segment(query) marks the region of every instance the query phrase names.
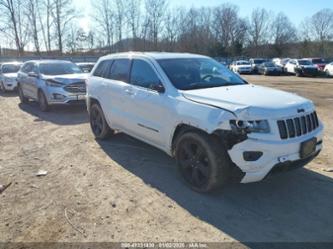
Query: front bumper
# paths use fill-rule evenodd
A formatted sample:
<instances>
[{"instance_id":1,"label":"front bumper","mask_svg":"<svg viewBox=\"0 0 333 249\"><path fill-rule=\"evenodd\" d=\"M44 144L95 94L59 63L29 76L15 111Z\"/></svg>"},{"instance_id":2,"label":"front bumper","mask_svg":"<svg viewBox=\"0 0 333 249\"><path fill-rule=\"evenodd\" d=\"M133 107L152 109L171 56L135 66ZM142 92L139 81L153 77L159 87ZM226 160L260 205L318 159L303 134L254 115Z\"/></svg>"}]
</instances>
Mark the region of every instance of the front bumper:
<instances>
[{"instance_id":1,"label":"front bumper","mask_svg":"<svg viewBox=\"0 0 333 249\"><path fill-rule=\"evenodd\" d=\"M238 166L245 175L241 180L241 183L247 183L260 181L266 177L273 169L281 164L290 163L295 163L301 160L302 161L309 159L320 152L322 148L323 130L322 124L318 129L304 136L298 138L280 141L268 141L249 138L242 142L233 146L233 148L228 151L230 157L233 163ZM301 143L315 137L316 137L318 142L314 153L304 160L300 156L300 149ZM249 151L259 151L264 153L257 161L244 161L243 153Z\"/></svg>"},{"instance_id":2,"label":"front bumper","mask_svg":"<svg viewBox=\"0 0 333 249\"><path fill-rule=\"evenodd\" d=\"M49 105L61 105L74 104L78 104L85 103L86 96L86 92L71 93L67 91L66 92L63 88L53 87L47 87L46 91L45 89L47 100Z\"/></svg>"},{"instance_id":3,"label":"front bumper","mask_svg":"<svg viewBox=\"0 0 333 249\"><path fill-rule=\"evenodd\" d=\"M17 81L15 80L11 80L13 81L5 81L4 80L3 85L6 91L14 91L17 87Z\"/></svg>"},{"instance_id":4,"label":"front bumper","mask_svg":"<svg viewBox=\"0 0 333 249\"><path fill-rule=\"evenodd\" d=\"M239 69L237 70L239 74L251 74L253 72L252 69Z\"/></svg>"},{"instance_id":5,"label":"front bumper","mask_svg":"<svg viewBox=\"0 0 333 249\"><path fill-rule=\"evenodd\" d=\"M312 77L314 76L318 76L319 72L317 69L304 69L301 71L304 76L308 76Z\"/></svg>"}]
</instances>

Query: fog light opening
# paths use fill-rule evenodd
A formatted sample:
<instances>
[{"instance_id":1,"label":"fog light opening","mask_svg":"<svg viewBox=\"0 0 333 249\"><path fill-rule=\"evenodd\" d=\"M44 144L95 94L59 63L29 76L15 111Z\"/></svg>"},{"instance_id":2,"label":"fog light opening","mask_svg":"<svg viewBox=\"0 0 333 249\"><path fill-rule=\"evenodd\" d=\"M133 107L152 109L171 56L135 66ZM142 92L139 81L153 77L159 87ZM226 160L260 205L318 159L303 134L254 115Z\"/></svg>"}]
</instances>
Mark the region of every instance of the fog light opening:
<instances>
[{"instance_id":1,"label":"fog light opening","mask_svg":"<svg viewBox=\"0 0 333 249\"><path fill-rule=\"evenodd\" d=\"M53 94L53 98L57 100L61 100L65 98L65 96L61 94L55 94L57 93Z\"/></svg>"},{"instance_id":2,"label":"fog light opening","mask_svg":"<svg viewBox=\"0 0 333 249\"><path fill-rule=\"evenodd\" d=\"M243 157L245 161L253 161L251 162L259 160L263 155L263 152L257 151L247 151L243 153Z\"/></svg>"}]
</instances>

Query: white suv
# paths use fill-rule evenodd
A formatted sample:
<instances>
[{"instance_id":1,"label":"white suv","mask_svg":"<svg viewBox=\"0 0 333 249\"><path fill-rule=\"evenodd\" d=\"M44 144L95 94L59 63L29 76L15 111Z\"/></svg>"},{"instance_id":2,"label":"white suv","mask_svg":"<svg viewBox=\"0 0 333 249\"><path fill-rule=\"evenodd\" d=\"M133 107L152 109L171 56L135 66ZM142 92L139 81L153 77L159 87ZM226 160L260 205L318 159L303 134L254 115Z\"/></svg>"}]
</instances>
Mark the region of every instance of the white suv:
<instances>
[{"instance_id":1,"label":"white suv","mask_svg":"<svg viewBox=\"0 0 333 249\"><path fill-rule=\"evenodd\" d=\"M115 130L124 132L156 147L175 157L181 173L188 184L196 191L205 192L212 190L231 180L237 180L243 183L260 181L276 168L303 166L317 156L322 148L323 125L318 119L313 103L297 95L250 84L245 81L239 76L209 57L190 54L162 53L133 53L129 52L102 57L95 66L87 82L87 104L92 131L97 139L104 139L113 134Z\"/></svg>"}]
</instances>

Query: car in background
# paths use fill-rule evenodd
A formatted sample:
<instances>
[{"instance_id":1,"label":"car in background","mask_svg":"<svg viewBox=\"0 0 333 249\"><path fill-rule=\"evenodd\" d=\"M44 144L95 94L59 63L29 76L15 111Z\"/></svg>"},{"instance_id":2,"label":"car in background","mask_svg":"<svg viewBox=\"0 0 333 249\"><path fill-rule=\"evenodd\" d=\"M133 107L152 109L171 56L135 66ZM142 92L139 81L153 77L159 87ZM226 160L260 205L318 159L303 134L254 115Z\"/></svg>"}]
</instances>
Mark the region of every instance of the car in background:
<instances>
[{"instance_id":1,"label":"car in background","mask_svg":"<svg viewBox=\"0 0 333 249\"><path fill-rule=\"evenodd\" d=\"M333 62L326 64L326 67L325 65L324 71L327 77L332 77L333 75Z\"/></svg>"},{"instance_id":2,"label":"car in background","mask_svg":"<svg viewBox=\"0 0 333 249\"><path fill-rule=\"evenodd\" d=\"M318 69L316 65L315 65L310 61L306 59L291 59L286 65L285 67L286 73L293 74L299 77L304 76L309 76L313 77L318 76Z\"/></svg>"},{"instance_id":3,"label":"car in background","mask_svg":"<svg viewBox=\"0 0 333 249\"><path fill-rule=\"evenodd\" d=\"M323 145L323 125L318 118L313 102L295 94L260 86L250 84L218 62L206 56L192 54L172 53L135 53L131 52L105 56L100 59L87 81L87 106L92 132L97 140L104 140L119 131L124 132L165 152L176 159L180 173L187 184L194 190L200 192L209 192L224 185L232 179L237 182L246 183L260 181L277 168L292 168L304 166L319 154Z\"/></svg>"},{"instance_id":4,"label":"car in background","mask_svg":"<svg viewBox=\"0 0 333 249\"><path fill-rule=\"evenodd\" d=\"M284 72L285 70L285 66L288 62L290 59L291 58L274 58L273 60L272 58L272 62L277 66L281 67Z\"/></svg>"},{"instance_id":5,"label":"car in background","mask_svg":"<svg viewBox=\"0 0 333 249\"><path fill-rule=\"evenodd\" d=\"M86 88L85 81L89 75L82 72L82 70L75 64L69 61L55 60L41 60L39 61L29 61L23 64L18 74L18 90L20 99L22 103L26 103L30 99L36 100L39 103L40 111L48 111L51 105L58 105L71 104L84 103L85 101Z\"/></svg>"},{"instance_id":6,"label":"car in background","mask_svg":"<svg viewBox=\"0 0 333 249\"><path fill-rule=\"evenodd\" d=\"M251 58L249 61L251 65L252 69L253 74L254 73L258 73L258 66L265 62L269 61L269 60L262 58Z\"/></svg>"},{"instance_id":7,"label":"car in background","mask_svg":"<svg viewBox=\"0 0 333 249\"><path fill-rule=\"evenodd\" d=\"M3 63L0 67L0 91L6 92L4 91L13 91L17 89L17 74L22 64L23 63L17 62L11 62L9 63Z\"/></svg>"},{"instance_id":8,"label":"car in background","mask_svg":"<svg viewBox=\"0 0 333 249\"><path fill-rule=\"evenodd\" d=\"M81 63L76 63L81 69L84 73L90 73L92 70L95 64L96 63L88 62L83 62Z\"/></svg>"},{"instance_id":9,"label":"car in background","mask_svg":"<svg viewBox=\"0 0 333 249\"><path fill-rule=\"evenodd\" d=\"M281 75L282 71L282 69L281 67L276 65L272 62L264 62L258 66L258 73L264 75Z\"/></svg>"},{"instance_id":10,"label":"car in background","mask_svg":"<svg viewBox=\"0 0 333 249\"><path fill-rule=\"evenodd\" d=\"M320 58L305 58L303 59L311 61L314 65L316 65L318 69L318 70L324 72L325 67L327 63L326 63L324 59Z\"/></svg>"},{"instance_id":11,"label":"car in background","mask_svg":"<svg viewBox=\"0 0 333 249\"><path fill-rule=\"evenodd\" d=\"M252 68L250 62L245 60L239 60L231 63L230 68L233 72L241 74L252 74Z\"/></svg>"}]
</instances>

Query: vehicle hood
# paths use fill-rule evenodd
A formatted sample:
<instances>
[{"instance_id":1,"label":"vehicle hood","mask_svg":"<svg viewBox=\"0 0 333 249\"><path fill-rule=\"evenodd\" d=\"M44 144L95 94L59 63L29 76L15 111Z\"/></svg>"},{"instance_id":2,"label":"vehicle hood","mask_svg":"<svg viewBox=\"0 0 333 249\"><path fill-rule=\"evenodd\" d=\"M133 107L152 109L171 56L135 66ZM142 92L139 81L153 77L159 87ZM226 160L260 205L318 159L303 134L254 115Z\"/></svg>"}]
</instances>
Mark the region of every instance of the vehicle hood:
<instances>
[{"instance_id":1,"label":"vehicle hood","mask_svg":"<svg viewBox=\"0 0 333 249\"><path fill-rule=\"evenodd\" d=\"M245 85L239 85L224 87L213 88L185 91L181 92L186 99L199 103L227 110L235 114L239 118L244 118L249 120L263 118L274 117L278 118L297 115L299 110L302 109L306 112L314 109L313 103L306 99L295 94L269 88L250 84Z\"/></svg>"},{"instance_id":2,"label":"vehicle hood","mask_svg":"<svg viewBox=\"0 0 333 249\"><path fill-rule=\"evenodd\" d=\"M79 73L81 74L74 74L56 75L51 75L53 76L48 75L44 75L41 77L45 80L52 80L66 84L68 84L75 83L79 81L83 81L87 79L89 75L90 74L83 73Z\"/></svg>"},{"instance_id":3,"label":"vehicle hood","mask_svg":"<svg viewBox=\"0 0 333 249\"><path fill-rule=\"evenodd\" d=\"M11 78L16 79L18 75L18 73L6 73L2 75L7 78Z\"/></svg>"},{"instance_id":4,"label":"vehicle hood","mask_svg":"<svg viewBox=\"0 0 333 249\"><path fill-rule=\"evenodd\" d=\"M268 70L281 70L281 67L275 66L273 67L263 67L266 68Z\"/></svg>"}]
</instances>

